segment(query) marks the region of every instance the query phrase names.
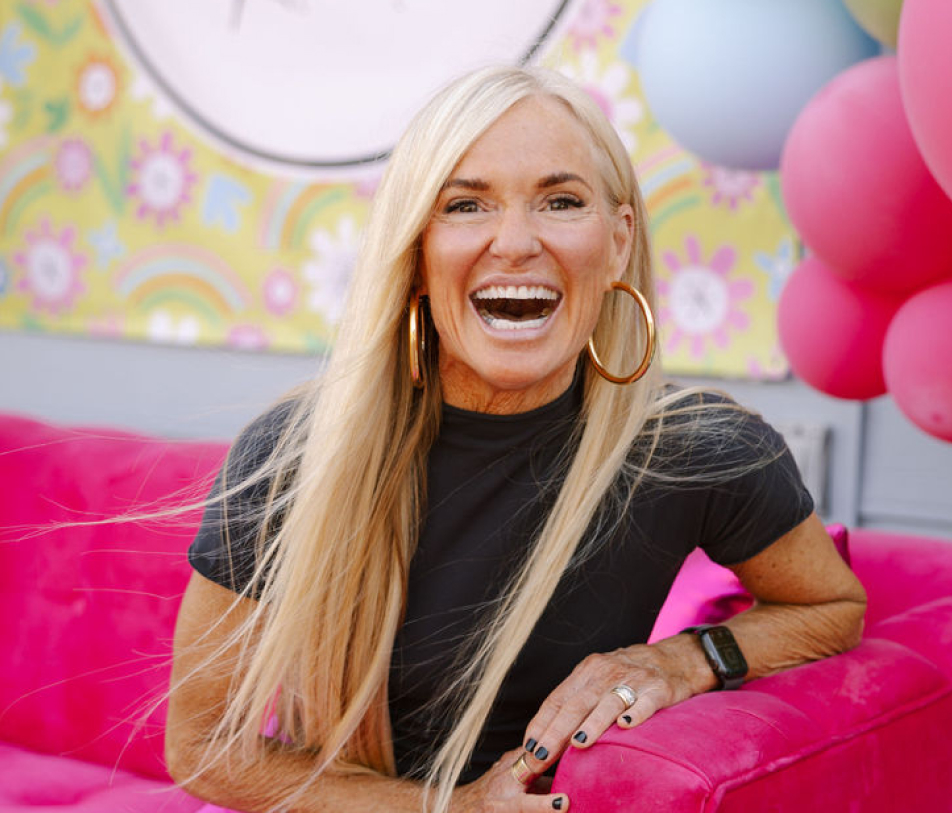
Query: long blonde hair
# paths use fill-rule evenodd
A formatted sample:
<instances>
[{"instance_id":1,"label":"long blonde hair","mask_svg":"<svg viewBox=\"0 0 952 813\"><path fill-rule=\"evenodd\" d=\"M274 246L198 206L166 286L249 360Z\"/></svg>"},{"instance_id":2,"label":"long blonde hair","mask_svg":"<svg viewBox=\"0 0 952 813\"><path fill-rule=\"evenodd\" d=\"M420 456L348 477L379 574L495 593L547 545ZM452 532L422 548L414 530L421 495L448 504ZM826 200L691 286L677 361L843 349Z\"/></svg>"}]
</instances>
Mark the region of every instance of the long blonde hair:
<instances>
[{"instance_id":1,"label":"long blonde hair","mask_svg":"<svg viewBox=\"0 0 952 813\"><path fill-rule=\"evenodd\" d=\"M205 764L239 751L252 758L260 743L262 721L272 716L290 744L316 754L313 777L325 771L396 773L387 706L388 668L405 604L407 573L425 510L426 458L439 429L440 395L436 353L431 350L424 363L425 391L414 391L410 379L406 314L415 279L420 239L442 185L474 141L518 100L540 94L559 100L585 126L600 164L605 190L612 205L630 204L635 212L635 238L623 280L639 289L654 304L645 210L628 155L608 121L587 94L562 76L544 69L504 67L479 70L451 84L417 115L394 151L374 203L335 347L321 378L295 396L292 416L270 456L249 479L272 484L261 514L257 570L245 592L260 598L252 617L236 634L241 653L232 692L206 755ZM455 679L454 692L462 698L457 724L433 760L429 774L432 809L446 811L452 791L473 750L503 680L554 591L658 401L657 364L636 385L618 386L586 374L578 447L556 501L524 564L500 598L493 620L481 633L472 658ZM623 296L606 296L594 338L601 360L611 370L630 369L644 351L643 327ZM225 499L248 484L223 484Z\"/></svg>"}]
</instances>

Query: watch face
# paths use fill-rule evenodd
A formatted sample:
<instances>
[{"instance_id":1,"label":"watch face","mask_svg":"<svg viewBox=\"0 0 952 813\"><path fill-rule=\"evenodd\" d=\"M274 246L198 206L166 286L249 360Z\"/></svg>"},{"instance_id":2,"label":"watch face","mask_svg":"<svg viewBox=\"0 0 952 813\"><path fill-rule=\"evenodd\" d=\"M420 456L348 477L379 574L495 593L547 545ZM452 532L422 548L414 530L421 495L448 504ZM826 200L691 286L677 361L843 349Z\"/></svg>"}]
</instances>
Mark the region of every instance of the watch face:
<instances>
[{"instance_id":1,"label":"watch face","mask_svg":"<svg viewBox=\"0 0 952 813\"><path fill-rule=\"evenodd\" d=\"M748 665L730 630L725 627L717 626L706 630L700 635L705 651L712 662L712 666L722 679L729 679L745 676L748 670Z\"/></svg>"},{"instance_id":2,"label":"watch face","mask_svg":"<svg viewBox=\"0 0 952 813\"><path fill-rule=\"evenodd\" d=\"M710 633L711 640L717 648L728 675L732 676L738 674L743 675L747 674L747 664L734 637L726 627L715 627Z\"/></svg>"}]
</instances>

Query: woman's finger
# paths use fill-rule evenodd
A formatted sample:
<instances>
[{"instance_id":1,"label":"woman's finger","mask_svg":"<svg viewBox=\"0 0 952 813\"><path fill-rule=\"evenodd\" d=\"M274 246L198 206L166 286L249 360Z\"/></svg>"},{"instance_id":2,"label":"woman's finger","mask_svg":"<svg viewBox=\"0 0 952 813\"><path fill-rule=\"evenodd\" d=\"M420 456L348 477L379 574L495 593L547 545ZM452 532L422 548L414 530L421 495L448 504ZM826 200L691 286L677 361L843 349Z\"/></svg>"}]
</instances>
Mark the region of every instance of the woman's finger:
<instances>
[{"instance_id":1,"label":"woman's finger","mask_svg":"<svg viewBox=\"0 0 952 813\"><path fill-rule=\"evenodd\" d=\"M598 691L583 686L559 706L553 715L549 715L549 723L538 735L538 741L530 739L526 746L535 745L534 749L530 752L529 763L537 773L542 773L557 760L582 721L589 715L598 701Z\"/></svg>"},{"instance_id":2,"label":"woman's finger","mask_svg":"<svg viewBox=\"0 0 952 813\"><path fill-rule=\"evenodd\" d=\"M596 655L587 657L558 688L547 699L528 729L529 737L526 748L532 752L533 758L530 764L536 765L541 773L556 761L572 739L579 734L580 727L602 703L612 686L616 684L629 666L621 661L617 652L604 655ZM609 727L614 719L623 709L623 703L613 694L617 701L613 710L607 705L601 710L600 729L591 735L593 740ZM583 740L588 741L589 732L583 730Z\"/></svg>"},{"instance_id":3,"label":"woman's finger","mask_svg":"<svg viewBox=\"0 0 952 813\"><path fill-rule=\"evenodd\" d=\"M636 703L621 713L615 721L620 728L630 728L639 725L651 717L659 710L670 704L664 698L671 693L665 693L658 685L647 685L639 692Z\"/></svg>"},{"instance_id":4,"label":"woman's finger","mask_svg":"<svg viewBox=\"0 0 952 813\"><path fill-rule=\"evenodd\" d=\"M605 692L595 707L581 723L571 737L569 744L574 747L585 748L591 745L623 715L627 713L638 701L638 693L626 683L616 684L619 688L618 692L612 691L613 687ZM632 698L622 696L628 694L626 690L630 690L636 703L630 705L625 701Z\"/></svg>"},{"instance_id":5,"label":"woman's finger","mask_svg":"<svg viewBox=\"0 0 952 813\"><path fill-rule=\"evenodd\" d=\"M563 793L558 794L536 795L526 795L520 798L520 805L518 809L527 813L550 813L554 810L563 812L569 810L569 799L567 795Z\"/></svg>"},{"instance_id":6,"label":"woman's finger","mask_svg":"<svg viewBox=\"0 0 952 813\"><path fill-rule=\"evenodd\" d=\"M473 785L485 784L481 794L484 803L492 810L532 813L555 810L566 811L570 805L566 793L551 794L552 778L545 776L540 776L529 767L531 759L526 751L513 751L504 755L483 778Z\"/></svg>"}]
</instances>

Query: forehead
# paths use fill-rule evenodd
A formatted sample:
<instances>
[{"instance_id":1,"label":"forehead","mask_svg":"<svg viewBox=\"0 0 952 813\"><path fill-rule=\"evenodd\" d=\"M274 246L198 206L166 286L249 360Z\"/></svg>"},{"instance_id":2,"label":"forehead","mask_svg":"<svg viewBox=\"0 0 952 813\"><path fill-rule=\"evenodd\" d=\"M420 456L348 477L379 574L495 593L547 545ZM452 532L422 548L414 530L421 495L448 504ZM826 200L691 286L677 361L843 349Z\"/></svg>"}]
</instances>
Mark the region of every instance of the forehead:
<instances>
[{"instance_id":1,"label":"forehead","mask_svg":"<svg viewBox=\"0 0 952 813\"><path fill-rule=\"evenodd\" d=\"M566 106L554 98L543 96L532 96L519 101L499 117L467 150L453 174L458 175L477 170L483 173L495 171L508 172L522 169L530 172L536 169L543 174L567 169L597 177L596 148L588 131Z\"/></svg>"}]
</instances>

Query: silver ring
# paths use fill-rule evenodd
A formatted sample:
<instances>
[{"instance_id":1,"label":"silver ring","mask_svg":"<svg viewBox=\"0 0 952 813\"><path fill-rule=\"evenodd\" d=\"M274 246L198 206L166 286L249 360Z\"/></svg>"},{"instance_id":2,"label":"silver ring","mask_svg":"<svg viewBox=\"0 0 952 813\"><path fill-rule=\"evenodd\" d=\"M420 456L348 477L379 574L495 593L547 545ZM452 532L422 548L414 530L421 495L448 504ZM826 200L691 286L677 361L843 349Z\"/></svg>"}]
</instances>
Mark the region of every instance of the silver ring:
<instances>
[{"instance_id":1,"label":"silver ring","mask_svg":"<svg viewBox=\"0 0 952 813\"><path fill-rule=\"evenodd\" d=\"M630 687L624 684L621 684L614 687L610 691L610 693L617 695L622 701L627 709L635 704L637 700L637 693Z\"/></svg>"}]
</instances>

